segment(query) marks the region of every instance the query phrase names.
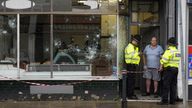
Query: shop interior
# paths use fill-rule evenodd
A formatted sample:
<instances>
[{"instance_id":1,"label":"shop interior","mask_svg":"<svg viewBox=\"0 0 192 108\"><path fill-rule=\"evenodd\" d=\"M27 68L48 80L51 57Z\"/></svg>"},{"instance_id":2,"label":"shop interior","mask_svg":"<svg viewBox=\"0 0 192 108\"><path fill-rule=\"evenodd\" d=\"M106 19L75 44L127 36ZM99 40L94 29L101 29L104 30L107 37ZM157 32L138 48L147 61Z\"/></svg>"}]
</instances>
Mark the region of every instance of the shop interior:
<instances>
[{"instance_id":1,"label":"shop interior","mask_svg":"<svg viewBox=\"0 0 192 108\"><path fill-rule=\"evenodd\" d=\"M112 67L115 67L116 63L116 15L53 15L53 40L51 40L50 29L50 15L21 15L20 18L20 59L20 68L25 70L27 72L34 72L43 71L47 72L51 70L50 66L53 65L53 71L65 72L71 71L71 73L74 71L88 71L87 75L98 76L108 76L112 75ZM16 25L16 17L13 15L2 15L1 18L3 23L2 24L1 43L3 47L0 51L1 64L6 63L12 63L16 67L17 61L16 57L17 53L17 39L16 32L17 34Z\"/></svg>"},{"instance_id":2,"label":"shop interior","mask_svg":"<svg viewBox=\"0 0 192 108\"><path fill-rule=\"evenodd\" d=\"M37 74L37 76L41 74L41 72L48 73L53 72L60 73L60 71L63 75L80 76L111 76L113 70L117 71L117 49L116 51L117 43L117 17L116 13L117 7L117 0L111 1L110 0L98 1L64 0L54 0L52 3L51 0L38 0L26 1L24 0L16 2L13 0L8 1L0 0L1 4L0 7L0 11L7 13L0 15L0 28L1 32L0 36L1 46L3 46L0 50L0 63L2 71L4 70L11 71L18 71L17 68L20 68L19 72L32 73ZM21 6L19 2L26 2ZM21 13L18 18L17 15L18 11ZM10 5L16 3L19 5ZM15 14L6 14L10 12ZM50 15L50 12L55 13ZM19 18L19 27L18 24L18 20Z\"/></svg>"}]
</instances>

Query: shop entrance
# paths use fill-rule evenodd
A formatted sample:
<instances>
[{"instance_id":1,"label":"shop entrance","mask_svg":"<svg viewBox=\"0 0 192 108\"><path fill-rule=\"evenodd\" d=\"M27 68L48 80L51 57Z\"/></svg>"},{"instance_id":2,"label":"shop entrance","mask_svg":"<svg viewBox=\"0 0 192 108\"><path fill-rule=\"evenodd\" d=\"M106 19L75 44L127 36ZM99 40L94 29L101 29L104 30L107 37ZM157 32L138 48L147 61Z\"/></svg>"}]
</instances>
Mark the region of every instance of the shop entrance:
<instances>
[{"instance_id":1,"label":"shop entrance","mask_svg":"<svg viewBox=\"0 0 192 108\"><path fill-rule=\"evenodd\" d=\"M166 42L167 38L171 37L176 35L175 27L176 21L175 23L176 18L175 16L176 10L175 12L175 7L172 7L171 4L175 4L174 0L168 2L167 0L131 0L130 3L131 4L130 8L131 12L130 29L130 35L128 36L136 35L138 34L142 36L142 39L140 45L140 50L142 53L146 45L150 44L151 38L155 36L158 40L158 44L165 50L166 46ZM141 58L141 61L136 78L135 92L137 95L139 99L146 100L150 99L154 100L159 99L161 98L154 98L153 93L153 80L151 83L151 94L153 95L147 96L142 96L146 91L146 87L145 80L143 77L143 70L144 72L143 65L143 61ZM159 96L161 93L161 81L159 83L158 92ZM172 15L172 18L167 17Z\"/></svg>"}]
</instances>

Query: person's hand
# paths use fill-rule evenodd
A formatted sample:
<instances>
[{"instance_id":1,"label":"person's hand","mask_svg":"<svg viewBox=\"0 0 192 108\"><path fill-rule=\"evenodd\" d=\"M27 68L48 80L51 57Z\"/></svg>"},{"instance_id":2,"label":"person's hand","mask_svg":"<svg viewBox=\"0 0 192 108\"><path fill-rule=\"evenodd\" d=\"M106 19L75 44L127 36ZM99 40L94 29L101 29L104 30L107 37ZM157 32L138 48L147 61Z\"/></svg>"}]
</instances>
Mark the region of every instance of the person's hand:
<instances>
[{"instance_id":1,"label":"person's hand","mask_svg":"<svg viewBox=\"0 0 192 108\"><path fill-rule=\"evenodd\" d=\"M160 72L163 70L163 66L161 65L159 69L159 73Z\"/></svg>"},{"instance_id":2,"label":"person's hand","mask_svg":"<svg viewBox=\"0 0 192 108\"><path fill-rule=\"evenodd\" d=\"M144 67L143 67L145 71L147 70L147 66L145 64Z\"/></svg>"}]
</instances>

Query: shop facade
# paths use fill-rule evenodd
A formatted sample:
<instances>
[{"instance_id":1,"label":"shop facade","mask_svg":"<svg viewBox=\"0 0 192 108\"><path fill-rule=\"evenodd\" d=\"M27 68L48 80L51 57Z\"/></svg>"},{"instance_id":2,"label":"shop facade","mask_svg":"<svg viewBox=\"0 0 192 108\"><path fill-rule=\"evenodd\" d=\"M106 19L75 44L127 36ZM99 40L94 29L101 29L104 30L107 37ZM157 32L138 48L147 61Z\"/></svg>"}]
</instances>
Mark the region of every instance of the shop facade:
<instances>
[{"instance_id":1,"label":"shop facade","mask_svg":"<svg viewBox=\"0 0 192 108\"><path fill-rule=\"evenodd\" d=\"M57 78L62 80L68 79L73 80L83 80L94 79L94 76L112 76L106 79L116 79L117 72L117 22L118 16L117 11L118 3L116 0L110 1L81 1L56 0L26 1L26 4L21 3L26 0L20 2L17 7L10 3L15 3L15 0L7 1L2 0L1 3L1 41L2 47L0 52L1 64L1 73L11 78L17 78L25 80L29 80L34 78L37 80ZM19 4L23 4L23 7L20 5Z\"/></svg>"},{"instance_id":2,"label":"shop facade","mask_svg":"<svg viewBox=\"0 0 192 108\"><path fill-rule=\"evenodd\" d=\"M20 86L24 90L18 89L15 90L17 95L30 100L35 94L35 99L38 99L39 94L43 94L43 91L34 91L40 88L32 88L41 85L56 86L60 89L67 88L68 91L60 92L60 93L68 95L61 95L64 97L69 97L71 99L114 99L119 96L119 80L121 77L121 70L125 69L124 60L124 49L130 40L132 35L140 34L142 38L141 46L140 50L142 51L146 45L150 43L150 38L154 36L158 37L159 43L165 50L166 46L166 42L169 37L177 37L181 50L183 45L181 43L180 32L178 8L179 3L175 0L95 0L91 1L85 0L18 0L8 0L10 1L0 0L0 68L0 78L4 94L8 94L7 90L10 86L8 85L18 85L11 88L12 90ZM144 92L144 81L142 77L142 62L138 72L136 84L136 88L139 88L140 92ZM179 89L179 97L183 96L183 90ZM183 82L182 75L179 75L178 81ZM54 94L54 91L49 91L48 94ZM58 87L58 85L71 85L67 86ZM49 95L45 95L46 99L48 99ZM178 87L182 88L182 83Z\"/></svg>"}]
</instances>

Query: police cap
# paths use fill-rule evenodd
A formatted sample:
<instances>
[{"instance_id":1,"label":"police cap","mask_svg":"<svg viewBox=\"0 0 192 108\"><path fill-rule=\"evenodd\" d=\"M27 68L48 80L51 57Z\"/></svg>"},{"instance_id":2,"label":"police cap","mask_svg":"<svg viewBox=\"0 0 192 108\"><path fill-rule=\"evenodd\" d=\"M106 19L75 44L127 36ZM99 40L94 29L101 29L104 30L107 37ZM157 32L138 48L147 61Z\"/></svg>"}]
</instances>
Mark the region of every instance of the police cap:
<instances>
[{"instance_id":1,"label":"police cap","mask_svg":"<svg viewBox=\"0 0 192 108\"><path fill-rule=\"evenodd\" d=\"M172 37L168 39L168 44L176 45L177 44L176 39L175 37Z\"/></svg>"},{"instance_id":2,"label":"police cap","mask_svg":"<svg viewBox=\"0 0 192 108\"><path fill-rule=\"evenodd\" d=\"M136 35L132 36L132 39L138 42L140 42L141 38L141 36L139 35Z\"/></svg>"}]
</instances>

